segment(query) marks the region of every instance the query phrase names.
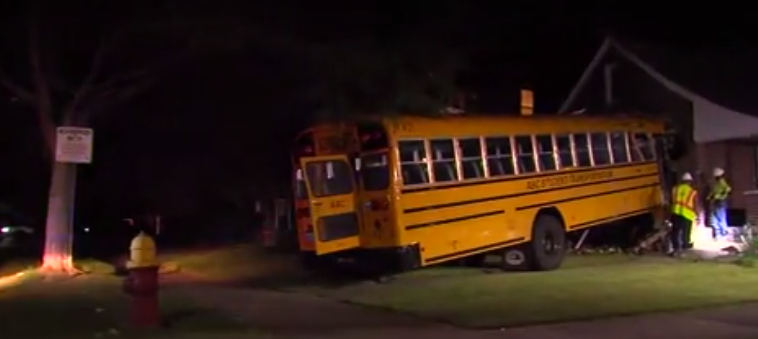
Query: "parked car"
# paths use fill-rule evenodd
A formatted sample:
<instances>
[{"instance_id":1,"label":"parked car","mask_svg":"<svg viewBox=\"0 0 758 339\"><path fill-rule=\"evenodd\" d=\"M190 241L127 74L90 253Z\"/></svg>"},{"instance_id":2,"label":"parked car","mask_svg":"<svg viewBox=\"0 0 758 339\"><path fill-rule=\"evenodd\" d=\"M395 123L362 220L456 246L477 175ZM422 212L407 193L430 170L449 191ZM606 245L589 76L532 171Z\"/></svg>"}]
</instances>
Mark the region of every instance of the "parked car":
<instances>
[{"instance_id":1,"label":"parked car","mask_svg":"<svg viewBox=\"0 0 758 339\"><path fill-rule=\"evenodd\" d=\"M36 234L35 229L27 225L5 221L0 221L0 249L13 250L31 247L34 245L34 241Z\"/></svg>"}]
</instances>

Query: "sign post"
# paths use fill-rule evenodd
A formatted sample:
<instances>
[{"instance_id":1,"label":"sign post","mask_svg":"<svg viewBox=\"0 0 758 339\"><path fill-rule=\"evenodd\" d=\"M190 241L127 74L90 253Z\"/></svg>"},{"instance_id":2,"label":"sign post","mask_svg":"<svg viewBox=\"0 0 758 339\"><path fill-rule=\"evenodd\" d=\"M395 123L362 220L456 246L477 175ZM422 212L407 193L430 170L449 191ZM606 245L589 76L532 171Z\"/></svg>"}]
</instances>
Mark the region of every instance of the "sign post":
<instances>
[{"instance_id":1,"label":"sign post","mask_svg":"<svg viewBox=\"0 0 758 339\"><path fill-rule=\"evenodd\" d=\"M56 129L55 161L66 167L66 171L68 176L68 186L65 193L68 199L66 222L68 223L66 229L73 230L76 192L77 164L88 164L92 162L94 131L88 128L63 126ZM68 242L69 247L73 244L73 231L68 234L70 238Z\"/></svg>"}]
</instances>

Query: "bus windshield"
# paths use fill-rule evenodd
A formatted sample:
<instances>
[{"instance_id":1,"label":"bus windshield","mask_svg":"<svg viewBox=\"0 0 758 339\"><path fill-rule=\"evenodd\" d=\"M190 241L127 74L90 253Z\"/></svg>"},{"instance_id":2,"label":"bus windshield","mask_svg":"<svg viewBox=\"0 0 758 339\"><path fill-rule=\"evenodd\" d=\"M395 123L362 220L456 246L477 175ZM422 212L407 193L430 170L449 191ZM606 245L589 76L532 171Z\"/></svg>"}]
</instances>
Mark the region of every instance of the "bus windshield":
<instances>
[{"instance_id":1,"label":"bus windshield","mask_svg":"<svg viewBox=\"0 0 758 339\"><path fill-rule=\"evenodd\" d=\"M353 172L351 167L347 162L340 160L331 160L327 161L319 161L306 164L306 174L312 193L316 197L323 197L347 194L353 192Z\"/></svg>"},{"instance_id":2,"label":"bus windshield","mask_svg":"<svg viewBox=\"0 0 758 339\"><path fill-rule=\"evenodd\" d=\"M380 153L369 154L361 156L361 162L359 171L364 190L370 191L383 190L387 189L389 186L390 178L388 164L388 152L382 152Z\"/></svg>"}]
</instances>

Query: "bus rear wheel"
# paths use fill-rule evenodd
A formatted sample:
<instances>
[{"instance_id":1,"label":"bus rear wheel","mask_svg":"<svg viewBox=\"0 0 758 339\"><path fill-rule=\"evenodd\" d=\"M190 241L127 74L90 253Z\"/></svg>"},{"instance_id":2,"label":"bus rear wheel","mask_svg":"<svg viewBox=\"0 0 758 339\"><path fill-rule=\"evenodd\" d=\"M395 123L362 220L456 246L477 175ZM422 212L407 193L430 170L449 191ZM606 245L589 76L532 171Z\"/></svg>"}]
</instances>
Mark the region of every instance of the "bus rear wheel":
<instances>
[{"instance_id":1,"label":"bus rear wheel","mask_svg":"<svg viewBox=\"0 0 758 339\"><path fill-rule=\"evenodd\" d=\"M557 217L549 214L541 214L536 219L533 226L532 235L532 241L517 247L504 249L502 263L502 269L512 271L522 271L526 270L543 271L553 270L559 268L565 258L567 242L566 232L562 223Z\"/></svg>"}]
</instances>

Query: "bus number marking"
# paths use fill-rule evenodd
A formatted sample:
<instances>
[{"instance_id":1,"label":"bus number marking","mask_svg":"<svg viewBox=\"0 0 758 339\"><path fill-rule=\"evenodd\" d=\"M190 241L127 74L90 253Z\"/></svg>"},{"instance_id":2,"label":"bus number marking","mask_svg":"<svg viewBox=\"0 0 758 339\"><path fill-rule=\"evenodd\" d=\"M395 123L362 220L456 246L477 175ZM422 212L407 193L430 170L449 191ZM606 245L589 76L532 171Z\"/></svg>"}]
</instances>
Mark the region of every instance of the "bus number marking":
<instances>
[{"instance_id":1,"label":"bus number marking","mask_svg":"<svg viewBox=\"0 0 758 339\"><path fill-rule=\"evenodd\" d=\"M395 132L406 132L406 133L415 131L414 130L414 128L413 124L409 123L395 123L393 126Z\"/></svg>"},{"instance_id":2,"label":"bus number marking","mask_svg":"<svg viewBox=\"0 0 758 339\"><path fill-rule=\"evenodd\" d=\"M528 181L526 185L528 190L535 190L570 185L580 184L595 181L609 179L613 177L613 171L600 171L602 172L586 173L560 175Z\"/></svg>"},{"instance_id":3,"label":"bus number marking","mask_svg":"<svg viewBox=\"0 0 758 339\"><path fill-rule=\"evenodd\" d=\"M335 200L330 203L330 207L335 209L340 208L344 208L346 204L345 200Z\"/></svg>"}]
</instances>

